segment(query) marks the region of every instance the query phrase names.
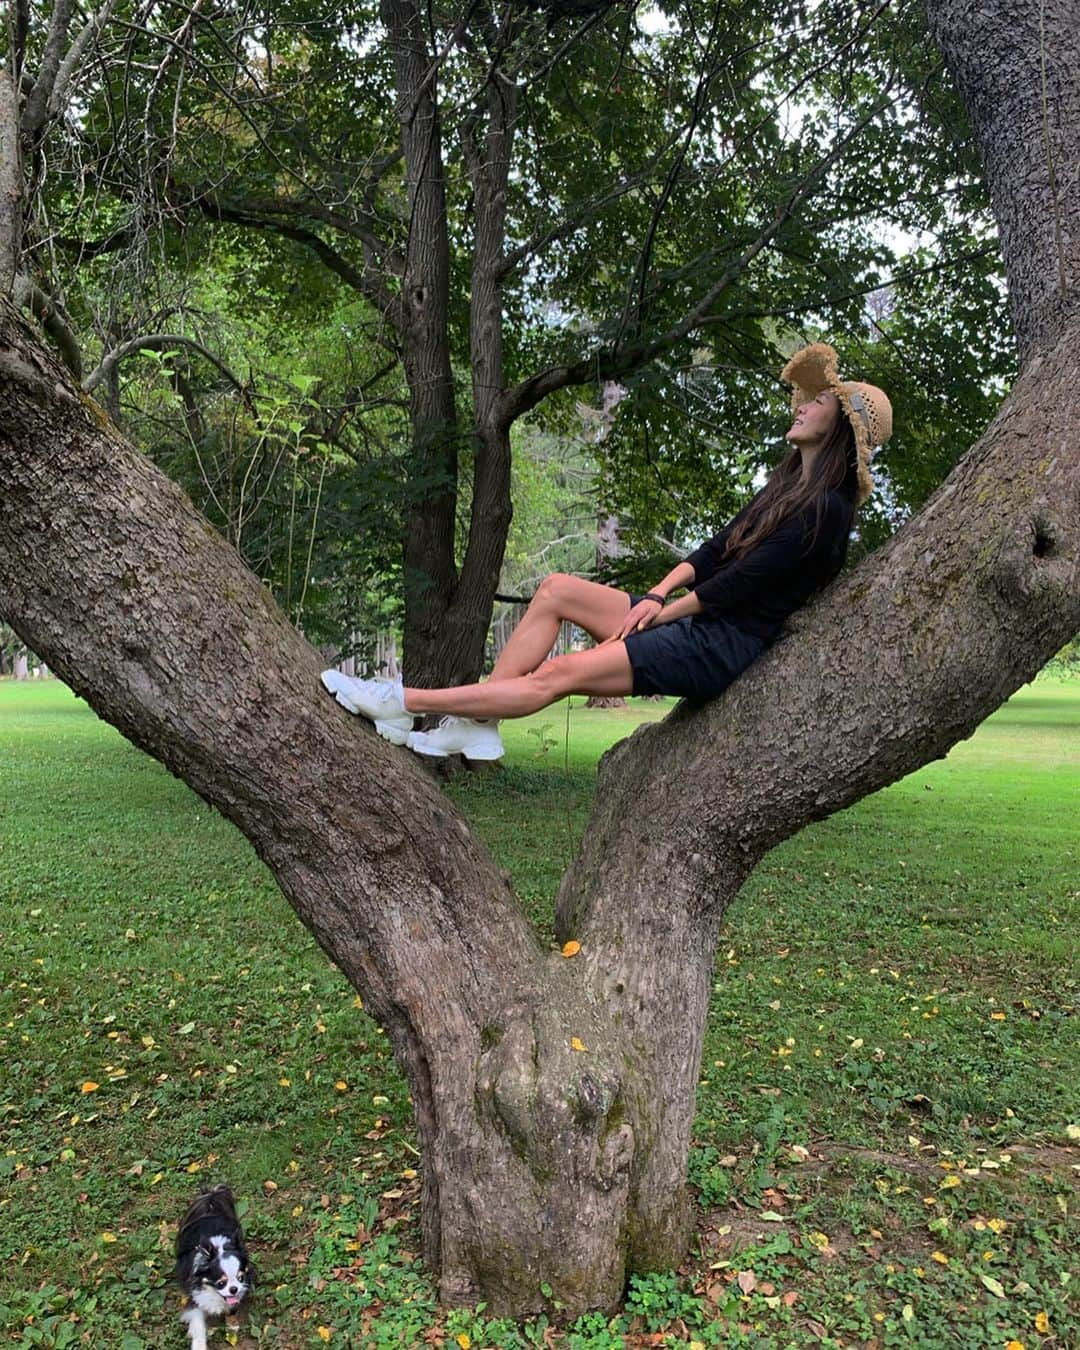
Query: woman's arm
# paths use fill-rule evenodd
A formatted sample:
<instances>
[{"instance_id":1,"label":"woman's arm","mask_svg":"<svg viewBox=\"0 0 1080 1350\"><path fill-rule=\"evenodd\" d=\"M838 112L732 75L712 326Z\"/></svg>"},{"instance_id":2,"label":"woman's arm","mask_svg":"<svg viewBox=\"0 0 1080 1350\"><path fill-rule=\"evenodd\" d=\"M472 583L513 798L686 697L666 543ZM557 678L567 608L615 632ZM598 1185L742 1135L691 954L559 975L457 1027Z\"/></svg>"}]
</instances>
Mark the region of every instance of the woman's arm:
<instances>
[{"instance_id":1,"label":"woman's arm","mask_svg":"<svg viewBox=\"0 0 1080 1350\"><path fill-rule=\"evenodd\" d=\"M638 630L649 627L655 622L667 621L660 615L667 615L672 606L661 607L655 600L643 599L628 612L620 626L607 640L619 640ZM661 582L647 594L654 597L666 597L671 591L688 586L696 579L693 566L686 562L681 562L666 575ZM682 605L688 600L693 600L697 607L692 613L701 609L692 595L677 600L673 605Z\"/></svg>"},{"instance_id":2,"label":"woman's arm","mask_svg":"<svg viewBox=\"0 0 1080 1350\"><path fill-rule=\"evenodd\" d=\"M652 588L650 593L666 597L673 591L689 586L696 580L695 568L688 562L684 561L676 565L657 586Z\"/></svg>"},{"instance_id":3,"label":"woman's arm","mask_svg":"<svg viewBox=\"0 0 1080 1350\"><path fill-rule=\"evenodd\" d=\"M691 591L685 595L667 605L663 609L658 611L651 624L660 624L672 622L684 617L702 613L704 606L695 592Z\"/></svg>"}]
</instances>

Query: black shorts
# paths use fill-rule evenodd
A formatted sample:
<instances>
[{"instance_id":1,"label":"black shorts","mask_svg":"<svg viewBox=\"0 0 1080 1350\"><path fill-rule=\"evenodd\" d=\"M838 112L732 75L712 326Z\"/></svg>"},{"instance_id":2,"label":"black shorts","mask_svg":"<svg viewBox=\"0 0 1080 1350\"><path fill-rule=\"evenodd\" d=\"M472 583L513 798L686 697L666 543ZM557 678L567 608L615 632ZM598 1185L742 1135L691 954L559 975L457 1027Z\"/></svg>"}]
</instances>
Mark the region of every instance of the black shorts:
<instances>
[{"instance_id":1,"label":"black shorts","mask_svg":"<svg viewBox=\"0 0 1080 1350\"><path fill-rule=\"evenodd\" d=\"M694 615L630 634L625 640L626 650L633 671L633 695L667 694L702 701L712 698L724 689L771 644L764 639L748 634L720 616ZM644 597L631 594L631 608Z\"/></svg>"}]
</instances>

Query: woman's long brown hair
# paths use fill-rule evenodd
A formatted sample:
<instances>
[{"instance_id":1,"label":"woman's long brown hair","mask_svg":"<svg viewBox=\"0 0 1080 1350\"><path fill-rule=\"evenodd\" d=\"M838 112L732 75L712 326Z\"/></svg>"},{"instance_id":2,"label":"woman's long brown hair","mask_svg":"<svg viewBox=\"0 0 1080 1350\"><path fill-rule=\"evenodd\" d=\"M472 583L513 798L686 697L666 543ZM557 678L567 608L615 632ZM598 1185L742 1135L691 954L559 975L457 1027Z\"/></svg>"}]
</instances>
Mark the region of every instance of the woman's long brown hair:
<instances>
[{"instance_id":1,"label":"woman's long brown hair","mask_svg":"<svg viewBox=\"0 0 1080 1350\"><path fill-rule=\"evenodd\" d=\"M840 491L850 502L854 511L857 487L857 464L855 440L852 425L839 405L835 423L815 461L808 480L802 482L802 456L799 448L794 446L773 472L765 486L752 501L727 538L723 556L726 562L742 558L756 547L782 523L812 505L816 508L813 539L817 540L826 494L831 489Z\"/></svg>"}]
</instances>

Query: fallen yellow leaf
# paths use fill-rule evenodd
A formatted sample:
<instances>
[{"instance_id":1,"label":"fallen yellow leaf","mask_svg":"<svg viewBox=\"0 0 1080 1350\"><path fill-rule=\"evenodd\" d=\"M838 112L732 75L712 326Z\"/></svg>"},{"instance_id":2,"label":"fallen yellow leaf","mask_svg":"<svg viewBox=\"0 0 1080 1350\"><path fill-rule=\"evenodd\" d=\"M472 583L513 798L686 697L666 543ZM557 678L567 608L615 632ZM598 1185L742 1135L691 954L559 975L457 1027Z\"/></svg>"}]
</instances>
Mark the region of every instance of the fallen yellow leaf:
<instances>
[{"instance_id":1,"label":"fallen yellow leaf","mask_svg":"<svg viewBox=\"0 0 1080 1350\"><path fill-rule=\"evenodd\" d=\"M570 1043L573 1050L580 1052L586 1052L586 1045L577 1037L572 1037Z\"/></svg>"},{"instance_id":2,"label":"fallen yellow leaf","mask_svg":"<svg viewBox=\"0 0 1080 1350\"><path fill-rule=\"evenodd\" d=\"M343 1092L347 1091L347 1083L343 1080L339 1079L334 1083L335 1089L339 1092Z\"/></svg>"},{"instance_id":3,"label":"fallen yellow leaf","mask_svg":"<svg viewBox=\"0 0 1080 1350\"><path fill-rule=\"evenodd\" d=\"M325 1342L329 1342L331 1338L332 1333L330 1328L322 1325L317 1327L317 1333L321 1340Z\"/></svg>"},{"instance_id":4,"label":"fallen yellow leaf","mask_svg":"<svg viewBox=\"0 0 1080 1350\"><path fill-rule=\"evenodd\" d=\"M951 1173L944 1177L939 1189L953 1188L961 1185L961 1177L955 1173Z\"/></svg>"},{"instance_id":5,"label":"fallen yellow leaf","mask_svg":"<svg viewBox=\"0 0 1080 1350\"><path fill-rule=\"evenodd\" d=\"M940 1251L935 1251L931 1253L931 1259L943 1265L947 1265L949 1260L947 1255Z\"/></svg>"},{"instance_id":6,"label":"fallen yellow leaf","mask_svg":"<svg viewBox=\"0 0 1080 1350\"><path fill-rule=\"evenodd\" d=\"M1025 1350L1024 1343L1015 1339L1007 1342L1005 1346L1005 1350Z\"/></svg>"},{"instance_id":7,"label":"fallen yellow leaf","mask_svg":"<svg viewBox=\"0 0 1080 1350\"><path fill-rule=\"evenodd\" d=\"M87 1081L82 1084L80 1091L84 1094L91 1093L99 1090L99 1083L92 1081Z\"/></svg>"},{"instance_id":8,"label":"fallen yellow leaf","mask_svg":"<svg viewBox=\"0 0 1080 1350\"><path fill-rule=\"evenodd\" d=\"M1040 1311L1035 1316L1035 1326L1037 1331L1041 1334L1046 1335L1050 1333L1050 1324L1048 1316L1045 1311Z\"/></svg>"},{"instance_id":9,"label":"fallen yellow leaf","mask_svg":"<svg viewBox=\"0 0 1080 1350\"><path fill-rule=\"evenodd\" d=\"M108 1230L100 1235L100 1240L104 1243L109 1244L117 1242L117 1236Z\"/></svg>"},{"instance_id":10,"label":"fallen yellow leaf","mask_svg":"<svg viewBox=\"0 0 1080 1350\"><path fill-rule=\"evenodd\" d=\"M459 1333L455 1338L456 1342L461 1348L461 1350L470 1350L471 1340L469 1336L465 1333Z\"/></svg>"},{"instance_id":11,"label":"fallen yellow leaf","mask_svg":"<svg viewBox=\"0 0 1080 1350\"><path fill-rule=\"evenodd\" d=\"M571 958L579 953L581 949L580 943L574 939L564 944L562 951L562 955L567 958Z\"/></svg>"}]
</instances>

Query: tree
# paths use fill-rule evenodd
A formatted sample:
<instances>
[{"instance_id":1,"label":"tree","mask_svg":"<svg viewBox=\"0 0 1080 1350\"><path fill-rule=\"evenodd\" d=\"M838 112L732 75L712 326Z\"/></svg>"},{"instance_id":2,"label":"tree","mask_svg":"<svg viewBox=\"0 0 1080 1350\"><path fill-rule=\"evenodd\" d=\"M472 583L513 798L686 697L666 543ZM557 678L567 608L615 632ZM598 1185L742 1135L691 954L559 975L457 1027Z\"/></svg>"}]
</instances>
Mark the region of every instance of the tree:
<instances>
[{"instance_id":1,"label":"tree","mask_svg":"<svg viewBox=\"0 0 1080 1350\"><path fill-rule=\"evenodd\" d=\"M695 483L696 515L685 500L665 526L698 532L733 505L733 475L724 459L732 428L753 432L777 363L774 337L828 313L834 325L861 328L865 294L896 274L879 222L919 223L937 235L931 270L949 316L970 304L993 261L991 243L974 235L983 204L951 92L924 58L917 11L828 0L810 11L798 0L668 0L650 9L607 1L539 6L516 0L421 5L415 0L361 0L331 12L306 0L276 6L271 24L242 7L106 0L76 24L71 0L26 0L11 31L12 78L0 77L0 238L0 260L16 275L15 299L43 317L68 364L118 407L121 365L163 338L183 349L164 373L184 402L183 434L202 406L184 363L217 378L219 399L252 392L231 367L189 281L210 252L242 254L251 300L229 295L241 314L269 307L283 329L312 320L343 287L362 316L374 374L385 362L406 396L395 427L403 485L389 482L390 516L400 518L406 661L414 683L452 683L478 674L511 515L511 432L527 416L556 424L571 414L571 390L618 378L630 382L634 417L623 417L634 461L663 445L666 489ZM889 343L861 352L860 369L906 396L907 373L891 369ZM982 354L991 345L985 293L963 340ZM694 412L692 395L713 406L712 426ZM358 473L358 493L379 480ZM651 463L645 493L657 496Z\"/></svg>"},{"instance_id":2,"label":"tree","mask_svg":"<svg viewBox=\"0 0 1080 1350\"><path fill-rule=\"evenodd\" d=\"M797 618L786 636L718 700L638 733L605 757L585 843L560 888L557 937L582 944L569 959L531 930L504 877L427 776L363 724L345 720L317 687L318 660L230 548L148 460L133 451L8 305L0 334L0 614L105 718L185 780L251 838L299 915L385 1027L411 1085L423 1158L423 1249L448 1303L485 1298L493 1310L528 1313L556 1298L568 1314L618 1301L626 1274L676 1264L688 1238L686 1158L717 931L725 908L757 861L779 840L948 751L1080 628L1080 460L1072 449L1080 406L1074 359L1080 332L1080 200L1068 189L1080 168L1080 35L1068 0L1048 0L1037 12L1019 0L932 0L929 19L969 110L999 221L1021 371L1001 410L916 518Z\"/></svg>"}]
</instances>

